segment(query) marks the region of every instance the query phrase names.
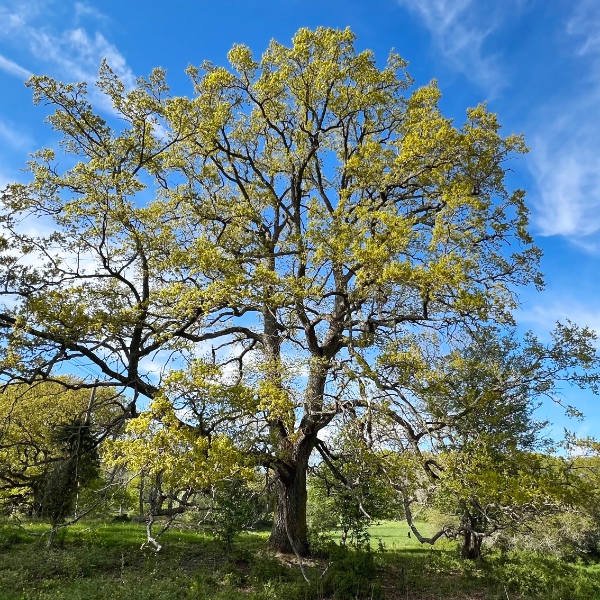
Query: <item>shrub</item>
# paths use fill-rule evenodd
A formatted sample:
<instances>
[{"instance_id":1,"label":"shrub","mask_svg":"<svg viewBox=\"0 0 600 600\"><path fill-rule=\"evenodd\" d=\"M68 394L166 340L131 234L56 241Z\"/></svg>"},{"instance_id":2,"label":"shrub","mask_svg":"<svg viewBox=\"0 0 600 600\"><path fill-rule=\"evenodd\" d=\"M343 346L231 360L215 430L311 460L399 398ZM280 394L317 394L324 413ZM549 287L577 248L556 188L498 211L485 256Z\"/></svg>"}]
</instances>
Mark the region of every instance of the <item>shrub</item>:
<instances>
[{"instance_id":1,"label":"shrub","mask_svg":"<svg viewBox=\"0 0 600 600\"><path fill-rule=\"evenodd\" d=\"M326 575L325 586L328 592L333 594L333 597L340 600L349 598L356 599L376 599L381 597L381 587L377 579L377 569L375 561L375 555L369 550L349 550L338 547L336 551L331 554L332 563Z\"/></svg>"}]
</instances>

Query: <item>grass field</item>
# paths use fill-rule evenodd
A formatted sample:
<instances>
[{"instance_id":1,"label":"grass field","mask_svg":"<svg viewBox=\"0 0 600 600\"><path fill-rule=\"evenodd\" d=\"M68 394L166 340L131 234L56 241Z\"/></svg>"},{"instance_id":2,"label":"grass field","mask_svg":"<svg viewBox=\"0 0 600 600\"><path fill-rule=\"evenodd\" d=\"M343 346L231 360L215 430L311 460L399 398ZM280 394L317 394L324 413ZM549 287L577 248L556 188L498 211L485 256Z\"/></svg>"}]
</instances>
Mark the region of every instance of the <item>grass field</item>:
<instances>
[{"instance_id":1,"label":"grass field","mask_svg":"<svg viewBox=\"0 0 600 600\"><path fill-rule=\"evenodd\" d=\"M413 537L407 538L407 524L386 522L370 528L373 552L352 552L330 545L326 556L306 562L305 566L312 585L306 584L294 557L273 556L266 547L267 533L250 533L239 537L230 553L208 535L184 529L171 530L163 537L164 549L159 554L139 548L145 538L143 526L137 524L95 523L81 524L60 532L55 547L47 551L42 533L48 527L38 524L20 528L0 524L0 600L108 600L168 600L172 599L259 600L381 599L400 600L589 600L600 599L600 566L566 564L547 557L520 554L491 556L480 562L459 561L452 543L423 547ZM421 524L424 533L428 533L426 524Z\"/></svg>"},{"instance_id":2,"label":"grass field","mask_svg":"<svg viewBox=\"0 0 600 600\"><path fill-rule=\"evenodd\" d=\"M379 539L384 545L385 549L393 551L398 550L414 548L423 549L422 544L412 535L408 537L409 529L408 525L404 522L387 521L372 526L368 529L373 545L377 546ZM417 522L416 525L422 535L427 536L435 533L434 528L429 523Z\"/></svg>"}]
</instances>

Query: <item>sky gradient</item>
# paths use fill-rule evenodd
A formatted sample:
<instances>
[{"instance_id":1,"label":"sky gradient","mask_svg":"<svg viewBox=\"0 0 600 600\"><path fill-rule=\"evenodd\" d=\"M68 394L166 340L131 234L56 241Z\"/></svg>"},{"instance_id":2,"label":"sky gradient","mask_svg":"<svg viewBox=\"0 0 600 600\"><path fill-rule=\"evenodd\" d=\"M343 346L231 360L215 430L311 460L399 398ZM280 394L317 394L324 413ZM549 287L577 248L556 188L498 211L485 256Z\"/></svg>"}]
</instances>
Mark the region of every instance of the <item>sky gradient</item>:
<instances>
[{"instance_id":1,"label":"sky gradient","mask_svg":"<svg viewBox=\"0 0 600 600\"><path fill-rule=\"evenodd\" d=\"M531 230L544 255L541 266L548 285L542 293L524 289L517 317L522 329L532 329L543 339L556 320L569 319L600 331L600 279L597 266L600 253L600 3L595 0L495 0L328 0L226 0L151 2L72 2L68 0L0 0L0 187L24 177L20 170L31 152L43 146L55 146L54 132L43 123L47 109L33 106L30 91L22 84L32 74L47 74L62 81L93 81L103 57L128 85L158 65L166 69L175 95L192 93L184 70L188 64L198 65L204 60L226 65L226 53L234 43L245 43L259 56L273 37L285 45L299 27L350 27L357 35L357 49L371 48L382 65L392 48L410 63L408 70L418 86L436 78L443 95L442 107L446 115L462 122L467 108L485 100L504 125L504 133L523 132L531 153L511 162L510 185L527 189L527 203L531 212ZM600 403L589 395L578 395L580 407L590 418L584 423L571 425L581 434L593 434L600 424ZM562 411L545 405L544 411L558 427L563 427Z\"/></svg>"}]
</instances>

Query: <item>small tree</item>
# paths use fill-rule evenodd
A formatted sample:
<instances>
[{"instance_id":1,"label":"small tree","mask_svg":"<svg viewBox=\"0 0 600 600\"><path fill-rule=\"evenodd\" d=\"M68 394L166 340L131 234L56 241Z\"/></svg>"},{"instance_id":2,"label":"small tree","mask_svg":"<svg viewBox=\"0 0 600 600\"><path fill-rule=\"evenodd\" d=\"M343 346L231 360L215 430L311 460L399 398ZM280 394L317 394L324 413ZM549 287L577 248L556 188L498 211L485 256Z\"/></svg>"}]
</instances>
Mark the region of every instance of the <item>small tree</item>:
<instances>
[{"instance_id":1,"label":"small tree","mask_svg":"<svg viewBox=\"0 0 600 600\"><path fill-rule=\"evenodd\" d=\"M107 464L118 467L125 467L132 472L143 476L148 495L147 542L158 551L162 548L157 539L168 529L175 518L194 505L195 496L210 489L214 485L224 485L232 476L240 479L252 477L252 463L245 459L225 435L211 437L199 435L194 429L178 418L171 403L164 397L155 400L149 408L136 419L129 422L124 435L118 439L107 441L103 448L103 457ZM156 518L165 517L166 521L156 536L153 531Z\"/></svg>"},{"instance_id":2,"label":"small tree","mask_svg":"<svg viewBox=\"0 0 600 600\"><path fill-rule=\"evenodd\" d=\"M59 426L54 430L53 437L59 451L56 462L48 466L41 475L33 484L34 494L38 499L38 505L34 507L34 511L41 516L49 518L53 526L57 525L73 514L79 488L88 485L100 475L100 467L97 449L97 440L91 435L89 426L81 422L76 422L70 425Z\"/></svg>"},{"instance_id":3,"label":"small tree","mask_svg":"<svg viewBox=\"0 0 600 600\"><path fill-rule=\"evenodd\" d=\"M37 381L30 385L7 386L0 395L0 500L7 510L16 510L49 517L55 525L73 511L78 489L95 479L99 473L97 449L106 426L115 416L111 406L113 395L109 389L90 397L90 390L68 390L62 384L76 386L78 379L70 378L54 383Z\"/></svg>"},{"instance_id":4,"label":"small tree","mask_svg":"<svg viewBox=\"0 0 600 600\"><path fill-rule=\"evenodd\" d=\"M552 335L553 341L544 345L529 333L521 343L512 333L500 337L496 329L479 329L463 349L436 355L427 366L423 360L422 346L412 354L397 352L388 354L379 381L389 381L396 393L411 394L413 408L420 408L421 413L400 419L392 412L388 413L389 424L395 424L396 442L406 452L412 450L427 477L403 478L390 457L388 475L403 495L407 504L418 498L418 491L425 488L427 497L458 518L458 526L450 526L441 532L448 536L460 536L463 540L462 554L466 558L479 558L483 539L498 531L521 528L527 521L558 510L575 502L581 488L568 460L552 456L553 442L543 435L547 422L535 420L535 411L543 397L562 403L557 389L561 382L598 391L598 357L595 347L596 333L586 328L559 324ZM564 405L568 415L579 414L572 406ZM406 368L411 363L420 365L419 370Z\"/></svg>"},{"instance_id":5,"label":"small tree","mask_svg":"<svg viewBox=\"0 0 600 600\"><path fill-rule=\"evenodd\" d=\"M376 520L395 518L403 512L395 491L383 475L379 458L363 437L365 425L364 420L354 417L334 436L332 430L329 443L321 442L316 446L323 460L313 469L309 480L310 496L316 506L311 508L311 512L316 513L312 522L320 520L321 524L329 525L329 529L337 526L342 532L341 545L349 544L359 547L369 543L368 527ZM329 518L325 518L325 511Z\"/></svg>"},{"instance_id":6,"label":"small tree","mask_svg":"<svg viewBox=\"0 0 600 600\"><path fill-rule=\"evenodd\" d=\"M239 477L223 480L223 481L215 485L211 518L213 532L216 537L223 542L226 548L230 549L236 536L242 532L251 528L259 518L261 510L259 493L249 485L248 480Z\"/></svg>"}]
</instances>

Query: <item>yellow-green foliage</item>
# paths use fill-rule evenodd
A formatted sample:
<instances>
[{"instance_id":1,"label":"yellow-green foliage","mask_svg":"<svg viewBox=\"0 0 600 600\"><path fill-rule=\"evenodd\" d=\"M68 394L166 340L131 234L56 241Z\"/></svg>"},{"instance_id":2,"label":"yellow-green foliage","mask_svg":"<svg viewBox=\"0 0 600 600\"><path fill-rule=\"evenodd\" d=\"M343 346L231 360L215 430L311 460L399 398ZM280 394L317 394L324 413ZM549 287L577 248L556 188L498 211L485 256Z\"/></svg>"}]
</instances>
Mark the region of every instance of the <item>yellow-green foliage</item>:
<instances>
[{"instance_id":1,"label":"yellow-green foliage","mask_svg":"<svg viewBox=\"0 0 600 600\"><path fill-rule=\"evenodd\" d=\"M53 462L61 458L64 450L55 435L60 428L84 422L90 401L90 390L82 389L78 390L66 389L61 383L39 381L32 385L23 384L6 387L0 394L0 476L2 484L0 488L0 497L9 498L13 496L27 500L33 481L43 473ZM111 408L103 404L111 397L111 390L102 390L97 393L90 417L90 423L94 427L98 420L106 422L111 418ZM64 380L72 385L77 383L75 378Z\"/></svg>"},{"instance_id":2,"label":"yellow-green foliage","mask_svg":"<svg viewBox=\"0 0 600 600\"><path fill-rule=\"evenodd\" d=\"M225 435L204 436L192 426L184 424L185 415L177 416L171 402L163 396L153 401L148 410L128 422L124 436L120 439L104 443L103 457L107 464L124 466L134 474L143 473L152 476L160 475L164 486L180 489L200 490L208 488L213 484L234 475L251 477L252 473L250 462L233 444L231 440Z\"/></svg>"},{"instance_id":3,"label":"yellow-green foliage","mask_svg":"<svg viewBox=\"0 0 600 600\"><path fill-rule=\"evenodd\" d=\"M97 83L125 124L119 132L88 103L86 84L62 84L44 75L29 80L36 103L46 102L57 108L48 121L63 135L62 146L79 161L61 172L55 150L41 149L28 164L32 182L12 185L4 196L6 235L4 241L17 255L41 254L43 267L13 269L12 276L32 288L14 312L11 335L0 356L6 369L26 369L32 360L30 338L90 348L107 376L117 364L118 380L153 398L158 391L138 377L139 365L127 376L128 361L147 358L160 349L188 354L196 342L223 337L257 341L239 316L273 314L281 340L297 339L314 359L321 356L314 343L306 344L311 319L322 326L316 336L323 343L327 323L342 348L363 311L378 316L384 334L395 328L395 318L417 323L434 318L511 320L515 284L540 283L537 267L538 253L526 231L527 215L522 192L505 189L505 159L527 150L520 135L502 136L497 118L482 105L468 110L462 127L441 115L440 91L434 82L408 93L412 82L399 55L391 53L381 69L371 51L357 51L351 30L299 29L289 47L273 41L259 59L243 44L229 51L229 68L208 64L187 69L195 87L193 97L171 96L161 68L129 90L103 62ZM288 421L294 406L280 372L267 369L272 380L254 387L255 409ZM14 226L24 215L55 215L56 234L38 240L17 232ZM374 347L376 336L356 337L358 347ZM283 363L280 356L263 355L262 360Z\"/></svg>"}]
</instances>

